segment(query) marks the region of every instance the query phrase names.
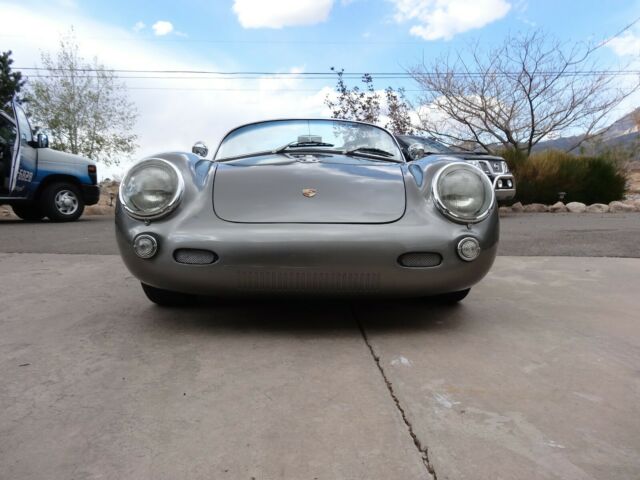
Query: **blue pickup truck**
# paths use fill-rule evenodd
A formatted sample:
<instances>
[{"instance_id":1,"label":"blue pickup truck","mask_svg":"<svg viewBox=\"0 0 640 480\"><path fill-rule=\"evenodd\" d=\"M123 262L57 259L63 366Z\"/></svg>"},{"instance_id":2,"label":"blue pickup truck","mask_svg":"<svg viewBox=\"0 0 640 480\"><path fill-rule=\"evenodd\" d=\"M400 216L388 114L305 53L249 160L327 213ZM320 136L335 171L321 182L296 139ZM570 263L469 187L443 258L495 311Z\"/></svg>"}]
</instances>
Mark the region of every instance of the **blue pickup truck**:
<instances>
[{"instance_id":1,"label":"blue pickup truck","mask_svg":"<svg viewBox=\"0 0 640 480\"><path fill-rule=\"evenodd\" d=\"M82 215L86 205L97 204L101 192L97 183L97 168L95 162L80 156L53 150L48 147L48 137L44 134L34 132L22 107L13 101L10 108L13 116L0 109L0 204L10 205L17 216L27 221L37 221L46 217L55 222L75 221Z\"/></svg>"}]
</instances>

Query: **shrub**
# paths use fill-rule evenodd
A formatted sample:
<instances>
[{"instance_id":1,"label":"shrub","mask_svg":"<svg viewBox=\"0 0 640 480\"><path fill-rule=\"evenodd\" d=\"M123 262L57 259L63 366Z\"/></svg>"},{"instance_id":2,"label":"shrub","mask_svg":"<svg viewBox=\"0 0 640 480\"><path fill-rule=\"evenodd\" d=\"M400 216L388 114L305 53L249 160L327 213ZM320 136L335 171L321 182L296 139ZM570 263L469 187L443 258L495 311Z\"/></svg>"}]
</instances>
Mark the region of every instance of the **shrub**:
<instances>
[{"instance_id":1,"label":"shrub","mask_svg":"<svg viewBox=\"0 0 640 480\"><path fill-rule=\"evenodd\" d=\"M606 203L623 198L625 192L626 176L623 170L612 160L606 156L578 156L560 151L549 150L532 154L526 159L513 152L503 152L516 178L517 186L517 195L516 200L525 203L539 203L552 204L559 200L559 192L565 192L564 203L578 201L586 204L597 203Z\"/></svg>"}]
</instances>

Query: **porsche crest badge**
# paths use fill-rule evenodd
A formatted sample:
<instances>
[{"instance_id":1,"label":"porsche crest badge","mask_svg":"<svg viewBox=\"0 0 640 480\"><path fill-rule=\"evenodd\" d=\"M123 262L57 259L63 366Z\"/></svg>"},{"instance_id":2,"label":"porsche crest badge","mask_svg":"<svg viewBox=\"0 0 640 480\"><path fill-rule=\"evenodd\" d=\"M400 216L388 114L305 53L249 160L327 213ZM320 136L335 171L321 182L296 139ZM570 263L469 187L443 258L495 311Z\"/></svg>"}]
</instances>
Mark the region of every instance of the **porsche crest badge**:
<instances>
[{"instance_id":1,"label":"porsche crest badge","mask_svg":"<svg viewBox=\"0 0 640 480\"><path fill-rule=\"evenodd\" d=\"M311 198L317 195L317 190L312 188L304 188L302 191L303 196L308 197L306 198Z\"/></svg>"}]
</instances>

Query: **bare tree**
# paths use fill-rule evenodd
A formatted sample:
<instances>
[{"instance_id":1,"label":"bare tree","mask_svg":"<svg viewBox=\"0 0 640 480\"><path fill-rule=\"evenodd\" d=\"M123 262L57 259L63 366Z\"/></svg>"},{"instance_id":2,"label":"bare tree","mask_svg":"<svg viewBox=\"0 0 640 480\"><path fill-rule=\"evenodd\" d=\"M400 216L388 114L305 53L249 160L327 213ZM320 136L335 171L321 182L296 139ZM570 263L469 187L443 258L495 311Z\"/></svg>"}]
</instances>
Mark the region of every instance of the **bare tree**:
<instances>
[{"instance_id":1,"label":"bare tree","mask_svg":"<svg viewBox=\"0 0 640 480\"><path fill-rule=\"evenodd\" d=\"M421 128L428 134L448 143L473 143L488 151L497 144L528 154L539 141L578 132L582 133L568 151L575 149L583 142L600 133L609 113L640 86L638 82L629 86L620 86L618 77L597 68L594 53L604 44L594 45L580 44L569 46L551 38L539 30L520 36L510 36L498 48L482 49L478 43L470 48L438 59L430 65L422 64L411 69L410 73L422 90L420 101Z\"/></svg>"},{"instance_id":2,"label":"bare tree","mask_svg":"<svg viewBox=\"0 0 640 480\"><path fill-rule=\"evenodd\" d=\"M91 63L85 61L79 54L75 39L70 35L61 40L60 49L55 56L46 52L42 54L43 67L34 77L29 79L29 110L35 122L50 132L54 148L85 156L107 164L118 164L122 155L131 155L136 149L136 135L131 133L137 117L135 106L128 100L125 85L117 81L113 72L107 69L94 58Z\"/></svg>"},{"instance_id":3,"label":"bare tree","mask_svg":"<svg viewBox=\"0 0 640 480\"><path fill-rule=\"evenodd\" d=\"M397 134L408 134L414 131L410 115L411 109L402 89L395 90L391 87L387 87L384 92L384 97L374 88L373 77L369 74L364 74L361 79L363 89L358 86L348 87L344 78L344 69L338 70L332 67L331 70L335 72L337 76L336 90L337 96L334 100L328 94L325 99L325 103L332 113L332 118L356 120L380 125L383 115L387 118L384 127Z\"/></svg>"}]
</instances>

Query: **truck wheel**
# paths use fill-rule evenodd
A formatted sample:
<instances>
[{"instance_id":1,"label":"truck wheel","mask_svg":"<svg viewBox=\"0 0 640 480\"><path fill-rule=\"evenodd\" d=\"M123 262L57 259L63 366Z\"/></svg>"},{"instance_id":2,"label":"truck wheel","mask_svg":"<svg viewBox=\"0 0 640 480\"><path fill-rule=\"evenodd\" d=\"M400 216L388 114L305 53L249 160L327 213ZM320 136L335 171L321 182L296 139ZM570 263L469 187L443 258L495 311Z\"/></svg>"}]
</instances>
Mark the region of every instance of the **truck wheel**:
<instances>
[{"instance_id":1,"label":"truck wheel","mask_svg":"<svg viewBox=\"0 0 640 480\"><path fill-rule=\"evenodd\" d=\"M85 205L79 190L75 185L67 183L54 183L45 189L40 199L42 208L48 218L53 222L62 222L75 221L82 215Z\"/></svg>"},{"instance_id":2,"label":"truck wheel","mask_svg":"<svg viewBox=\"0 0 640 480\"><path fill-rule=\"evenodd\" d=\"M195 296L178 292L161 289L142 283L141 284L144 292L149 300L161 306L171 307L193 305L195 298Z\"/></svg>"},{"instance_id":3,"label":"truck wheel","mask_svg":"<svg viewBox=\"0 0 640 480\"><path fill-rule=\"evenodd\" d=\"M15 214L20 218L24 220L33 222L42 220L45 215L41 208L37 205L33 204L28 204L24 205L13 205L12 208Z\"/></svg>"}]
</instances>

